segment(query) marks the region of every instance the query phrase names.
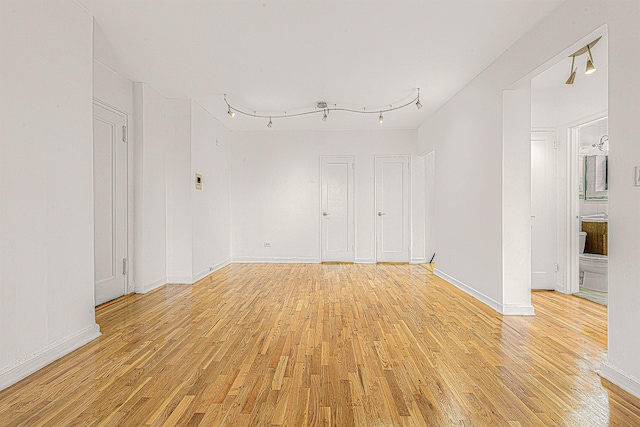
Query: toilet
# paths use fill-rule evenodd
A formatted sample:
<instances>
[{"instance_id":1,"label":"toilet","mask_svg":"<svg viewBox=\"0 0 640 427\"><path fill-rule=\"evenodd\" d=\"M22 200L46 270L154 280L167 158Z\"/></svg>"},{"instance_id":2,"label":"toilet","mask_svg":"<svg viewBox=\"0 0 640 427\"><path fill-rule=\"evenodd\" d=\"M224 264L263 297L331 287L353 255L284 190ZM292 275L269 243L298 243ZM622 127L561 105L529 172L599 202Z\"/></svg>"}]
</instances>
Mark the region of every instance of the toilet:
<instances>
[{"instance_id":1,"label":"toilet","mask_svg":"<svg viewBox=\"0 0 640 427\"><path fill-rule=\"evenodd\" d=\"M579 258L580 282L581 287L604 292L608 292L608 258L606 255L586 253L584 251L586 241L587 233L580 231L579 236L580 251Z\"/></svg>"}]
</instances>

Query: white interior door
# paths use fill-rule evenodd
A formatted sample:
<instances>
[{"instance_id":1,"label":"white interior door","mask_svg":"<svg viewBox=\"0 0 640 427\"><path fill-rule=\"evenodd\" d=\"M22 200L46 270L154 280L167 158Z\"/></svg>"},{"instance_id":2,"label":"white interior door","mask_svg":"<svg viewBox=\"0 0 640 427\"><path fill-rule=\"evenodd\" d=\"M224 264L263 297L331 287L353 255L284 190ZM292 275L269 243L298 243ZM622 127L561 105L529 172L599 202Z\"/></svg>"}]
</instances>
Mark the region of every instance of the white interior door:
<instances>
[{"instance_id":1,"label":"white interior door","mask_svg":"<svg viewBox=\"0 0 640 427\"><path fill-rule=\"evenodd\" d=\"M410 253L409 248L410 243L409 232L409 202L410 186L409 169L410 165L408 156L387 156L375 158L376 216L376 256L377 262L409 262Z\"/></svg>"},{"instance_id":2,"label":"white interior door","mask_svg":"<svg viewBox=\"0 0 640 427\"><path fill-rule=\"evenodd\" d=\"M531 144L531 262L531 289L556 289L556 256L557 240L556 217L556 180L557 174L556 161L556 136L554 131L532 131Z\"/></svg>"},{"instance_id":3,"label":"white interior door","mask_svg":"<svg viewBox=\"0 0 640 427\"><path fill-rule=\"evenodd\" d=\"M321 194L321 258L323 262L354 262L354 205L354 161L352 157L321 157L321 183L322 187Z\"/></svg>"},{"instance_id":4,"label":"white interior door","mask_svg":"<svg viewBox=\"0 0 640 427\"><path fill-rule=\"evenodd\" d=\"M127 155L126 130L126 116L99 104L95 103L94 110L94 254L95 303L98 305L126 294L127 264Z\"/></svg>"}]
</instances>

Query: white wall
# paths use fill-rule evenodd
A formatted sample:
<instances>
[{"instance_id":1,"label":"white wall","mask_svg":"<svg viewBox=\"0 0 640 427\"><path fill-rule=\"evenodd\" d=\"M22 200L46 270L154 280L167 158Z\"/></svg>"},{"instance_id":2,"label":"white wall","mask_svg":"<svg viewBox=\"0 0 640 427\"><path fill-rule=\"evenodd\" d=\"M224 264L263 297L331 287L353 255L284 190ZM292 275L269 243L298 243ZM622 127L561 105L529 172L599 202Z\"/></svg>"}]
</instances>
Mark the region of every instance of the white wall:
<instances>
[{"instance_id":1,"label":"white wall","mask_svg":"<svg viewBox=\"0 0 640 427\"><path fill-rule=\"evenodd\" d=\"M145 83L134 83L136 136L135 185L135 251L136 255L135 274L136 292L143 293L166 283L191 284L230 262L230 132L198 104L188 99L167 99ZM203 189L199 191L195 189L195 173L203 174Z\"/></svg>"},{"instance_id":2,"label":"white wall","mask_svg":"<svg viewBox=\"0 0 640 427\"><path fill-rule=\"evenodd\" d=\"M73 1L4 1L0 2L0 50L2 57L0 74L0 256L0 390L98 336L100 332L94 317L92 138L92 18Z\"/></svg>"},{"instance_id":3,"label":"white wall","mask_svg":"<svg viewBox=\"0 0 640 427\"><path fill-rule=\"evenodd\" d=\"M143 293L167 283L167 272L166 263L167 243L166 208L167 204L166 183L166 148L172 139L172 124L169 119L170 115L170 105L164 97L144 83L134 83L134 129L135 133L134 192L135 214L134 213L135 254L134 279L136 292Z\"/></svg>"},{"instance_id":4,"label":"white wall","mask_svg":"<svg viewBox=\"0 0 640 427\"><path fill-rule=\"evenodd\" d=\"M194 230L192 216L191 189L192 185L191 172L191 101L187 99L172 99L167 101L169 114L166 120L171 123L170 139L166 148L166 169L167 179L166 183L167 245L166 259L167 265L167 282L172 283L192 284L193 268L192 262L193 254L192 242Z\"/></svg>"},{"instance_id":5,"label":"white wall","mask_svg":"<svg viewBox=\"0 0 640 427\"><path fill-rule=\"evenodd\" d=\"M503 283L501 259L502 239L519 239L521 235L509 235L502 231L500 218L502 166L502 92L588 34L607 23L609 35L609 131L612 142L610 149L611 173L610 177L609 240L609 357L601 373L640 397L640 341L636 339L640 313L640 220L640 188L633 185L633 166L640 164L640 146L637 142L640 131L640 48L640 2L636 0L623 0L615 2L584 1L566 1L538 26L514 45L424 124L419 131L419 153L434 147L437 153L436 178L438 184L436 193L437 213L438 269L463 282L470 288L501 299L501 287L519 284ZM526 167L519 179L531 173Z\"/></svg>"},{"instance_id":6,"label":"white wall","mask_svg":"<svg viewBox=\"0 0 640 427\"><path fill-rule=\"evenodd\" d=\"M231 205L232 239L232 259L238 262L260 261L320 262L320 159L321 155L355 155L356 231L356 262L375 262L374 175L374 155L391 154L415 154L416 131L281 131L273 130L253 132L232 132L232 196ZM423 253L424 243L423 236L414 236L413 243L417 249L411 252ZM263 242L271 242L271 248L265 248Z\"/></svg>"},{"instance_id":7,"label":"white wall","mask_svg":"<svg viewBox=\"0 0 640 427\"><path fill-rule=\"evenodd\" d=\"M193 233L192 246L193 256L192 265L194 282L227 264L231 261L231 209L230 194L231 172L231 153L230 132L216 119L196 102L191 101L191 170L189 183L192 203L192 213ZM203 188L199 191L195 190L194 180L196 172L203 175Z\"/></svg>"}]
</instances>

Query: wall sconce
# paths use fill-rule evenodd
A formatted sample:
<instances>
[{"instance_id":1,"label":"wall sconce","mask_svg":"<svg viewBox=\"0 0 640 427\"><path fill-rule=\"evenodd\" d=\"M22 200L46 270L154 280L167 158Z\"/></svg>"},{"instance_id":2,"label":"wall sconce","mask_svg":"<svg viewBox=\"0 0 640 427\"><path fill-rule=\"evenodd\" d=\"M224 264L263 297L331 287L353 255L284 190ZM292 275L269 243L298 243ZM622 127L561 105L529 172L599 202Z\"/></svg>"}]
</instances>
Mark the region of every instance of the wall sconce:
<instances>
[{"instance_id":1,"label":"wall sconce","mask_svg":"<svg viewBox=\"0 0 640 427\"><path fill-rule=\"evenodd\" d=\"M591 52L591 48L595 46L601 37L598 38L568 56L572 58L571 68L570 75L565 84L565 85L569 86L573 85L575 79L577 68L574 68L575 62L575 58L584 54L588 52L588 56L585 70L585 74L591 74L597 70L593 62L593 57Z\"/></svg>"}]
</instances>

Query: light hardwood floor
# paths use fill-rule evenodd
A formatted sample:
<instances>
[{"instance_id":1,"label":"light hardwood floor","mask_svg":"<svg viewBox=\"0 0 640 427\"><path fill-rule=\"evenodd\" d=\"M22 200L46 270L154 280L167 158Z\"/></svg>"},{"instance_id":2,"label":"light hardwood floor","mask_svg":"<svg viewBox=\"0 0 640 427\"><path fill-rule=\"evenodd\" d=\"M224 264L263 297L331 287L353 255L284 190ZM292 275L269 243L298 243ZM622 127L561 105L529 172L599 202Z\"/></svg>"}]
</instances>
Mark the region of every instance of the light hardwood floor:
<instances>
[{"instance_id":1,"label":"light hardwood floor","mask_svg":"<svg viewBox=\"0 0 640 427\"><path fill-rule=\"evenodd\" d=\"M423 266L395 265L232 264L193 286L169 285L145 295L132 295L99 307L96 312L103 336L0 393L0 426L175 425L185 426L316 425L352 426L423 425L573 426L640 425L640 401L598 377L596 372L606 353L606 307L574 297L551 292L533 292L536 317L503 317L438 278Z\"/></svg>"}]
</instances>

